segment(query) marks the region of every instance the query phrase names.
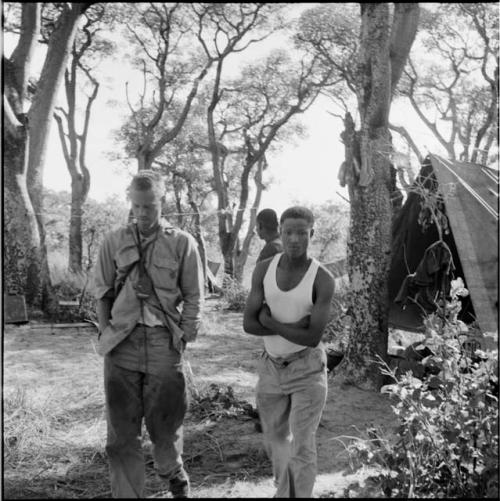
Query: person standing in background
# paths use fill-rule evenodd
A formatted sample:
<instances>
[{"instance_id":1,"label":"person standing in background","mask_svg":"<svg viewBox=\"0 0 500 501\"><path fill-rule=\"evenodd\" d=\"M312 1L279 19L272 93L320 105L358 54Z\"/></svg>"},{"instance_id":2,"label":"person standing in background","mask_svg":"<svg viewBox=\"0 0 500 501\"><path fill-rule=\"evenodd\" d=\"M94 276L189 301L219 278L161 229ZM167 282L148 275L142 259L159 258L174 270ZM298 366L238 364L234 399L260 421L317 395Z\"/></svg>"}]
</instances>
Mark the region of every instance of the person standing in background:
<instances>
[{"instance_id":1,"label":"person standing in background","mask_svg":"<svg viewBox=\"0 0 500 501\"><path fill-rule=\"evenodd\" d=\"M267 208L259 212L256 217L256 231L260 239L264 240L266 242L257 259L257 263L269 258L282 251L283 249L280 236L278 230L278 220L276 212L273 209Z\"/></svg>"}]
</instances>

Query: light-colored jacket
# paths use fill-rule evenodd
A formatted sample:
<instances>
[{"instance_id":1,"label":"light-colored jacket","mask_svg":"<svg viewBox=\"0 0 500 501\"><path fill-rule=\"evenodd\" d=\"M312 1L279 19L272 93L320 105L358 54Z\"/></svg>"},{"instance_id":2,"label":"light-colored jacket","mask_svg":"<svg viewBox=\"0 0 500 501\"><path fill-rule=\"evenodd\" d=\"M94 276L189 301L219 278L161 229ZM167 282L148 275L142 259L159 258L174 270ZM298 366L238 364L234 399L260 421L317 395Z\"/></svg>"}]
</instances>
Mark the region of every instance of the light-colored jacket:
<instances>
[{"instance_id":1,"label":"light-colored jacket","mask_svg":"<svg viewBox=\"0 0 500 501\"><path fill-rule=\"evenodd\" d=\"M147 272L152 280L156 294L146 299L148 308L161 318L172 334L174 347L181 352L182 338L186 342L192 341L196 338L201 320L201 310L203 301L204 285L202 266L195 239L187 233L170 225L163 219L158 233L144 239L142 245ZM94 294L98 300L105 297L114 298L109 324L100 335L97 350L99 354L105 355L129 335L141 318L141 301L137 297L135 288L139 275L138 267L139 255L135 233L133 225L129 225L109 233L101 246L96 264L94 278ZM120 292L116 295L117 285L126 277ZM160 301L163 309L159 307L156 295Z\"/></svg>"}]
</instances>

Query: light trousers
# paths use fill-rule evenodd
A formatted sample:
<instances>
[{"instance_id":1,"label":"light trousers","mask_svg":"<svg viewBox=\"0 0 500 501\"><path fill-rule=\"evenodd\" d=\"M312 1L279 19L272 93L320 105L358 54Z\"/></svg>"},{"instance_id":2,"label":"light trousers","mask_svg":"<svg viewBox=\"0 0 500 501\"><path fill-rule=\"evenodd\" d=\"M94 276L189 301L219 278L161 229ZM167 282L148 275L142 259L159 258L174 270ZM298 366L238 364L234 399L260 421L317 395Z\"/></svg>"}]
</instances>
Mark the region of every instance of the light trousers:
<instances>
[{"instance_id":1,"label":"light trousers","mask_svg":"<svg viewBox=\"0 0 500 501\"><path fill-rule=\"evenodd\" d=\"M289 360L271 358L265 351L259 362L259 377L257 385L256 399L264 437L264 444L273 466L273 473L277 489L276 497L296 497L307 498L311 497L317 472L316 433L326 401L327 389L326 353L320 345L315 348L307 348L298 355L291 356Z\"/></svg>"}]
</instances>

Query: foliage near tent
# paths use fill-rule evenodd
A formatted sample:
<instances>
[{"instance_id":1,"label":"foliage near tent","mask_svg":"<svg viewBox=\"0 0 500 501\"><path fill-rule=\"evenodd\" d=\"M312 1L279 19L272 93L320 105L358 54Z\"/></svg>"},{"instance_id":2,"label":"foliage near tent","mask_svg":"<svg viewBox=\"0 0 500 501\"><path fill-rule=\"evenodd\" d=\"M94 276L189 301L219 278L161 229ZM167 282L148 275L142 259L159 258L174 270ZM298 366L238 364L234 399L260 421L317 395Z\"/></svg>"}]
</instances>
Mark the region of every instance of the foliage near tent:
<instances>
[{"instance_id":1,"label":"foliage near tent","mask_svg":"<svg viewBox=\"0 0 500 501\"><path fill-rule=\"evenodd\" d=\"M431 354L422 360L423 365L438 369L418 380L409 372L398 377L385 363L381 362L381 371L392 379L392 383L382 388L394 398L393 410L398 417L399 425L394 436L390 436L382 429L369 429L366 438L354 441L349 447L356 464L381 466L383 470L371 479L386 497L498 498L498 442L498 351L486 352L468 344L464 326L457 318L460 307L459 296L467 293L461 280L457 280L452 291L451 298L438 312L427 316L425 338L421 344L429 349Z\"/></svg>"}]
</instances>

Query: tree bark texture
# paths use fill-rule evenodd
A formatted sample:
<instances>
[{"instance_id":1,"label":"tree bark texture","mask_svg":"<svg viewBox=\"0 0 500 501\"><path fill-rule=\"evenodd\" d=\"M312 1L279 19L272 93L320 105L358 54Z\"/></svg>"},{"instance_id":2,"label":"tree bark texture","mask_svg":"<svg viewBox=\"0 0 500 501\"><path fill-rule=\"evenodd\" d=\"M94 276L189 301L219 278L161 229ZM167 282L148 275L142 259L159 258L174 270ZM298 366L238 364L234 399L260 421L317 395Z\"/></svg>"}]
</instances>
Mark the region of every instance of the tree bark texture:
<instances>
[{"instance_id":1,"label":"tree bark texture","mask_svg":"<svg viewBox=\"0 0 500 501\"><path fill-rule=\"evenodd\" d=\"M26 128L21 127L17 138L8 133L4 135L4 167L5 171L4 182L4 262L3 266L4 276L4 291L9 294L24 295L28 305L33 304L40 288L39 263L38 251L40 242L40 237L36 218L27 189L26 182L27 156L28 141Z\"/></svg>"},{"instance_id":2,"label":"tree bark texture","mask_svg":"<svg viewBox=\"0 0 500 501\"><path fill-rule=\"evenodd\" d=\"M17 133L6 135L4 155L4 209L6 236L4 247L5 255L4 268L7 293L25 294L27 305L44 309L47 305L50 285L50 277L46 251L42 200L43 190L42 182L45 153L55 101L67 60L68 53L75 35L77 20L88 4L65 4L49 42L46 57L26 121L22 110L29 74L29 63L39 30L40 4L23 4L22 27L18 45L5 68L5 93L9 105L18 119L22 122Z\"/></svg>"},{"instance_id":3,"label":"tree bark texture","mask_svg":"<svg viewBox=\"0 0 500 501\"><path fill-rule=\"evenodd\" d=\"M347 253L348 259L348 270L351 287L348 301L351 320L350 342L346 354L347 367L344 373L348 381L358 386L368 388L378 388L381 383L380 371L376 363L377 355L385 359L387 351L388 327L388 300L387 277L389 272L392 211L390 199L390 165L385 155L376 152L387 145L388 137L380 130L381 137L371 138L365 137L364 149L372 152L370 158L374 178L367 187L352 187L350 222L350 230Z\"/></svg>"},{"instance_id":4,"label":"tree bark texture","mask_svg":"<svg viewBox=\"0 0 500 501\"><path fill-rule=\"evenodd\" d=\"M393 186L390 157L391 145L388 120L392 96L415 36L418 19L418 4L396 4L392 20L388 3L361 4L361 35L359 59L357 96L361 127L360 131L355 131L351 116L346 116L345 125L346 129L342 135L346 150L346 169L350 172L347 177L351 207L348 247L348 270L351 286L348 302L351 320L350 341L345 355L344 374L347 382L366 389L378 389L382 383L382 376L377 361L378 357L385 359L387 355L388 333L388 294L387 281L390 263L392 210L390 197Z\"/></svg>"}]
</instances>

